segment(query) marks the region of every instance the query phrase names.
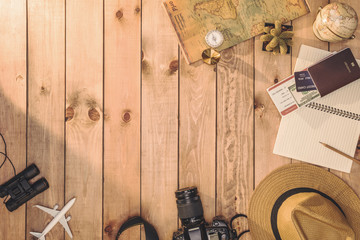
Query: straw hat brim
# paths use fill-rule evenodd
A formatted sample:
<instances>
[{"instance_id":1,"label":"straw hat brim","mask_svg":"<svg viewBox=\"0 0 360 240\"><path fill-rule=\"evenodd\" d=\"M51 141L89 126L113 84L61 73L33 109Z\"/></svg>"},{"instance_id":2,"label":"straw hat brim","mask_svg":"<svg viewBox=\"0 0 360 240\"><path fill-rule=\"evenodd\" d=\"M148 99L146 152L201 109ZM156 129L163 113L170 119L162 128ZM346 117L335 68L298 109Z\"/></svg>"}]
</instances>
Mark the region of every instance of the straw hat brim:
<instances>
[{"instance_id":1,"label":"straw hat brim","mask_svg":"<svg viewBox=\"0 0 360 240\"><path fill-rule=\"evenodd\" d=\"M352 189L342 180L333 174L321 168L312 165L299 163L286 165L275 170L262 180L255 190L250 201L248 216L250 232L253 240L262 240L275 239L271 225L271 211L277 199L283 194L291 189L302 188L311 188L319 191L329 196L340 206L344 213L348 222L356 234L356 239L360 238L360 199Z\"/></svg>"}]
</instances>

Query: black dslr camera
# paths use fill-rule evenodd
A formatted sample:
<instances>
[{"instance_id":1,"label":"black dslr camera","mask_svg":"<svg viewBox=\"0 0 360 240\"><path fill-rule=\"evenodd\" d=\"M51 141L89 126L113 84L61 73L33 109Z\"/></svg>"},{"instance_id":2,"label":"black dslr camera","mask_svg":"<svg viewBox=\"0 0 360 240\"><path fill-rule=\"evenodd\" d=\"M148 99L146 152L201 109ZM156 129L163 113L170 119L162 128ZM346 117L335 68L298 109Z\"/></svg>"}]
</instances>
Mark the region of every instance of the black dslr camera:
<instances>
[{"instance_id":1,"label":"black dslr camera","mask_svg":"<svg viewBox=\"0 0 360 240\"><path fill-rule=\"evenodd\" d=\"M217 217L214 218L211 224L206 223L203 216L203 209L201 201L197 191L197 187L190 187L181 189L175 192L178 211L178 215L181 220L183 227L173 234L173 240L230 240L237 239L236 231L229 227L227 223L223 220L221 220Z\"/></svg>"},{"instance_id":2,"label":"black dslr camera","mask_svg":"<svg viewBox=\"0 0 360 240\"><path fill-rule=\"evenodd\" d=\"M40 173L39 169L38 169L34 163L15 176L3 185L0 185L0 197L3 198L10 195L10 199L6 201L6 205L7 209L11 212L15 210L32 198L49 188L49 184L45 178L40 179L31 185L29 181Z\"/></svg>"}]
</instances>

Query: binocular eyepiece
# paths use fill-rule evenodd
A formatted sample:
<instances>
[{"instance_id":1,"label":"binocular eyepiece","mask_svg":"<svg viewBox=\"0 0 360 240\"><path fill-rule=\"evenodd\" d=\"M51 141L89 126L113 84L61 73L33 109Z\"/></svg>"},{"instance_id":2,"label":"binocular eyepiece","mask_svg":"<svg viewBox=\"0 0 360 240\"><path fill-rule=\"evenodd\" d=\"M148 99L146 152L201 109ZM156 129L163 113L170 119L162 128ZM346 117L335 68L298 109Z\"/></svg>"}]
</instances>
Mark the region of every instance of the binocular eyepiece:
<instances>
[{"instance_id":1,"label":"binocular eyepiece","mask_svg":"<svg viewBox=\"0 0 360 240\"><path fill-rule=\"evenodd\" d=\"M40 172L36 165L32 164L21 172L2 185L0 185L0 198L3 198L7 196L11 196L9 200L7 200L6 205L7 209L11 212L15 210L28 201L37 195L49 188L49 184L45 178L42 178L31 185L29 181L40 173Z\"/></svg>"}]
</instances>

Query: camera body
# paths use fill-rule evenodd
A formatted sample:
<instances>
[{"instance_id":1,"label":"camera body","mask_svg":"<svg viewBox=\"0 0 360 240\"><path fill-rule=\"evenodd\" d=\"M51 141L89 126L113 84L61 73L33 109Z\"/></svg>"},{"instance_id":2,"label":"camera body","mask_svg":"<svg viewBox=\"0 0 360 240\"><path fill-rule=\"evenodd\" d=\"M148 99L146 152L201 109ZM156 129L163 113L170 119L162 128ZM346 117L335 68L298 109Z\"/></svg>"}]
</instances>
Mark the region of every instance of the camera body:
<instances>
[{"instance_id":1,"label":"camera body","mask_svg":"<svg viewBox=\"0 0 360 240\"><path fill-rule=\"evenodd\" d=\"M198 236L201 236L201 227L199 226L195 226L192 228L184 228L180 229L176 232L174 232L173 236L173 240L184 240L188 239L195 240L205 239L212 240L228 240L235 239L236 234L233 229L232 231L229 227L226 221L222 220L217 217L215 217L212 222L213 223L209 224L205 223L204 230L206 237L202 235L202 238L198 238Z\"/></svg>"},{"instance_id":2,"label":"camera body","mask_svg":"<svg viewBox=\"0 0 360 240\"><path fill-rule=\"evenodd\" d=\"M197 187L190 187L181 189L175 192L178 211L179 217L182 223L182 228L173 234L173 240L232 240L237 238L236 231L229 227L226 221L218 217L214 218L211 224L207 224L203 216L203 210L201 201L197 191Z\"/></svg>"},{"instance_id":3,"label":"camera body","mask_svg":"<svg viewBox=\"0 0 360 240\"><path fill-rule=\"evenodd\" d=\"M49 184L45 178L42 178L32 184L29 181L40 173L40 172L36 165L32 164L21 172L2 185L0 185L0 198L3 198L7 196L11 196L10 197L5 204L8 210L11 212L15 210L28 201L37 195L49 188Z\"/></svg>"}]
</instances>

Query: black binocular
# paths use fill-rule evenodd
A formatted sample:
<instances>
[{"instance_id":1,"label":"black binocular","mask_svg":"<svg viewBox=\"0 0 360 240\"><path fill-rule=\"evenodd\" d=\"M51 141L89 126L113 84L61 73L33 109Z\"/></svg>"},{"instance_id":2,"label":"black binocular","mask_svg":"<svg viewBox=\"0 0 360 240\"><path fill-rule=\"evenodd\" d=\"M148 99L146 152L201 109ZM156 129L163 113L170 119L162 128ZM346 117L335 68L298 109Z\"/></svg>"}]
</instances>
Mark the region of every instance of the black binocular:
<instances>
[{"instance_id":1,"label":"black binocular","mask_svg":"<svg viewBox=\"0 0 360 240\"><path fill-rule=\"evenodd\" d=\"M31 185L29 181L40 173L40 172L36 165L32 164L21 172L9 180L9 181L2 185L0 185L0 198L3 198L7 196L11 196L6 202L6 208L11 212L15 210L28 201L37 195L49 188L49 184L45 178L42 178Z\"/></svg>"}]
</instances>

